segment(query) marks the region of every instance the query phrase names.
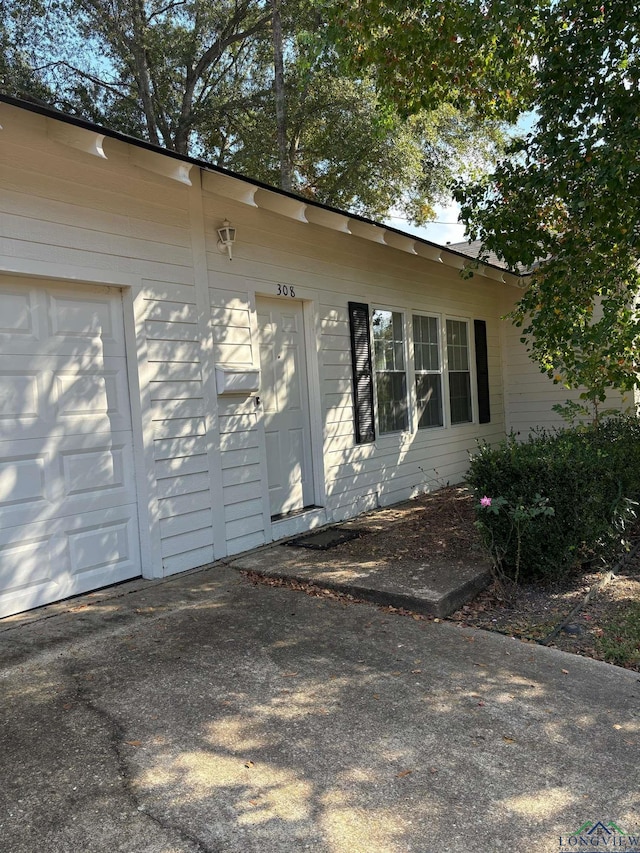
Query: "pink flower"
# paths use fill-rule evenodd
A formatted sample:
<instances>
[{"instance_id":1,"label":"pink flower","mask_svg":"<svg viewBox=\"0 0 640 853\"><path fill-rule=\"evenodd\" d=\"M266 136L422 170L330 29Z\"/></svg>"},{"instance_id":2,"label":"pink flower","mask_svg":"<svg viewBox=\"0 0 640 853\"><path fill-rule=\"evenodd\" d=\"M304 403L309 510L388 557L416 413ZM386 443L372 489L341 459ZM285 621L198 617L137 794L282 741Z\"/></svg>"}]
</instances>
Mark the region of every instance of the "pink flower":
<instances>
[{"instance_id":1,"label":"pink flower","mask_svg":"<svg viewBox=\"0 0 640 853\"><path fill-rule=\"evenodd\" d=\"M487 496L483 496L480 500L480 506L484 508L489 507L491 506L492 502L492 498Z\"/></svg>"}]
</instances>

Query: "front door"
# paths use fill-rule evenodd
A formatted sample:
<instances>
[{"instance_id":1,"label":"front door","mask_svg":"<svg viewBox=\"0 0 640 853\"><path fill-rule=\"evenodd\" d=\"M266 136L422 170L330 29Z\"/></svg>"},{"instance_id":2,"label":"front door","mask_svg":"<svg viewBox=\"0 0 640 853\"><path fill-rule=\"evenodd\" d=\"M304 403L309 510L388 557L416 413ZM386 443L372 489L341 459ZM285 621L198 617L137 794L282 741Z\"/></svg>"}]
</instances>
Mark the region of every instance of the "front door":
<instances>
[{"instance_id":1,"label":"front door","mask_svg":"<svg viewBox=\"0 0 640 853\"><path fill-rule=\"evenodd\" d=\"M264 420L267 460L268 482L271 516L276 517L297 511L313 504L313 489L310 422L304 328L302 303L291 299L287 301L257 297L256 304L261 370L261 387L260 396Z\"/></svg>"}]
</instances>

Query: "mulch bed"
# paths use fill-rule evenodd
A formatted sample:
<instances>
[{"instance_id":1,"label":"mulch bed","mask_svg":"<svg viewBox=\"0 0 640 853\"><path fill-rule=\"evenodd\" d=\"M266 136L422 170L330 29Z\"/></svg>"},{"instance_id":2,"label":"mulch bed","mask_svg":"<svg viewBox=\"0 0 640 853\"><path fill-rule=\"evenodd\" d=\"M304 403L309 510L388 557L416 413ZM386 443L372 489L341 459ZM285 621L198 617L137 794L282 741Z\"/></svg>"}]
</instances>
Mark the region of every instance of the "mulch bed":
<instances>
[{"instance_id":1,"label":"mulch bed","mask_svg":"<svg viewBox=\"0 0 640 853\"><path fill-rule=\"evenodd\" d=\"M603 561L597 570L575 573L559 583L543 585L522 585L509 591L508 597L498 584L494 584L449 617L449 621L464 626L499 632L529 642L542 643L565 651L600 660L610 660L640 673L640 522L629 538L638 550L626 555L612 554L608 563ZM473 498L464 487L445 487L406 503L379 511L367 523L366 535L342 543L336 549L354 561L377 561L391 564L405 560L414 560L422 555L454 561L475 561L486 559L474 522ZM325 589L318 585L264 577L248 572L250 582L293 588L310 595L329 597L349 605L359 600L352 596ZM631 608L638 608L637 648L627 649L624 655L616 654L616 630ZM417 619L433 618L391 607L387 611ZM609 637L608 649L602 641Z\"/></svg>"},{"instance_id":2,"label":"mulch bed","mask_svg":"<svg viewBox=\"0 0 640 853\"><path fill-rule=\"evenodd\" d=\"M559 584L537 585L522 585L505 598L497 584L492 586L451 616L449 620L461 625L499 632L531 642L542 642L597 587L616 569L615 575L601 586L561 630L547 644L565 651L602 660L606 659L600 639L624 616L633 602L640 607L640 551L632 559L620 562L620 555L612 555L608 564L604 562L596 570L572 575ZM384 511L395 513L394 523L378 535L374 533L343 545L354 559L378 557L391 561L404 559L422 553L455 559L477 560L483 553L474 522L473 499L465 488L447 487L430 494L420 496L410 503ZM637 662L628 661L621 664L640 672L640 649ZM640 544L640 524L630 538Z\"/></svg>"}]
</instances>

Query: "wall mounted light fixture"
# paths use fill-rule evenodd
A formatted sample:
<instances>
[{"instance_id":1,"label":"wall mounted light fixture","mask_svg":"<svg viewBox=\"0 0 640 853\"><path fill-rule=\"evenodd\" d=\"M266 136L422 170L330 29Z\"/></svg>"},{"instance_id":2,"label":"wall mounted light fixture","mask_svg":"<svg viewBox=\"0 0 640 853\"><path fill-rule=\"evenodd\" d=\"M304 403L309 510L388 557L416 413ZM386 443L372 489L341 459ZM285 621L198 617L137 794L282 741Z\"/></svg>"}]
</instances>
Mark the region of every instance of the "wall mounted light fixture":
<instances>
[{"instance_id":1,"label":"wall mounted light fixture","mask_svg":"<svg viewBox=\"0 0 640 853\"><path fill-rule=\"evenodd\" d=\"M222 253L227 252L230 262L232 259L232 248L236 238L236 229L230 225L229 221L225 219L221 227L217 231L218 237L219 239L217 244L218 250Z\"/></svg>"}]
</instances>

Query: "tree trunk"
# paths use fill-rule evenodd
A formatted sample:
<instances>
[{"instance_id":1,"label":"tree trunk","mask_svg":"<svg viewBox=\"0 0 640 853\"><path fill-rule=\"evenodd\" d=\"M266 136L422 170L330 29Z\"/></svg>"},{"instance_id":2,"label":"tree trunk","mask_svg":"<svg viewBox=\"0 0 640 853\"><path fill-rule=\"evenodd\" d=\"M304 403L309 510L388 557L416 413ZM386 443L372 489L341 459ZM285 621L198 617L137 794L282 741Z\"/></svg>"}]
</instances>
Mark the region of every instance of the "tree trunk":
<instances>
[{"instance_id":1,"label":"tree trunk","mask_svg":"<svg viewBox=\"0 0 640 853\"><path fill-rule=\"evenodd\" d=\"M274 87L278 153L280 168L280 188L287 191L292 191L292 171L287 142L286 109L284 78L283 45L282 30L280 12L280 0L271 0L272 12L272 24L274 67Z\"/></svg>"},{"instance_id":2,"label":"tree trunk","mask_svg":"<svg viewBox=\"0 0 640 853\"><path fill-rule=\"evenodd\" d=\"M134 3L132 12L134 37L130 44L135 63L137 82L146 120L149 139L153 144L159 145L160 141L152 95L152 88L146 52L146 28L147 24L143 3L139 0ZM164 140L166 146L168 141Z\"/></svg>"}]
</instances>

